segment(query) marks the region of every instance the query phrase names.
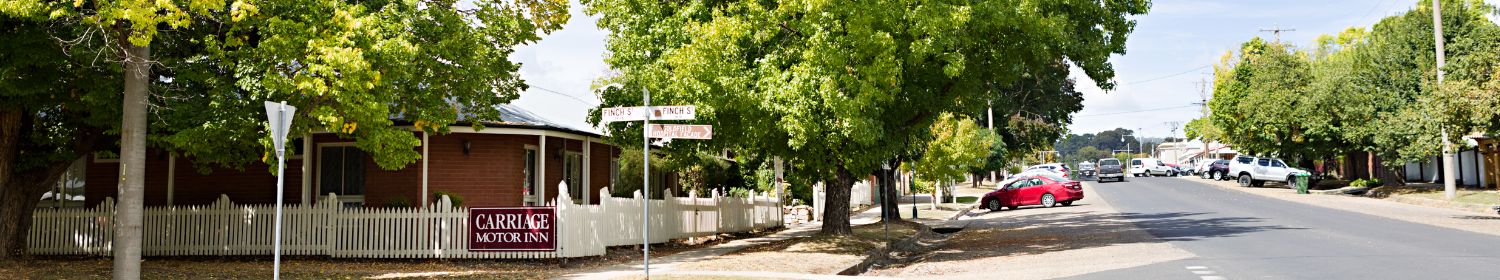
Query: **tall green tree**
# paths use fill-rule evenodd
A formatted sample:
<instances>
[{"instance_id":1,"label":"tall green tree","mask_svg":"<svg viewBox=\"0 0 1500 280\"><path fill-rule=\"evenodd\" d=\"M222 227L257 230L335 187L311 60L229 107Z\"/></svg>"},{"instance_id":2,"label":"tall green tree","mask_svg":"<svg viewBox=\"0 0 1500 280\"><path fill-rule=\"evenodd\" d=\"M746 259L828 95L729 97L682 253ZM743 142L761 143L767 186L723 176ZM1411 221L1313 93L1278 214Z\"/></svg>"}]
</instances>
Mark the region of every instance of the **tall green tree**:
<instances>
[{"instance_id":1,"label":"tall green tree","mask_svg":"<svg viewBox=\"0 0 1500 280\"><path fill-rule=\"evenodd\" d=\"M59 48L57 34L73 34L80 26L48 24L36 20L0 12L0 54L0 261L26 253L25 242L33 210L43 193L57 181L75 160L89 154L98 146L113 142L105 140L106 132L118 128L120 115L120 66L93 61L97 50L89 48ZM73 43L84 45L97 45L105 43L96 35L90 38L73 38Z\"/></svg>"},{"instance_id":2,"label":"tall green tree","mask_svg":"<svg viewBox=\"0 0 1500 280\"><path fill-rule=\"evenodd\" d=\"M1337 132L1318 122L1308 122L1306 118L1318 118L1324 114L1319 104L1327 101L1312 97L1310 84L1313 80L1312 63L1308 54L1288 44L1255 38L1243 44L1237 56L1231 57L1228 53L1216 70L1215 95L1208 105L1212 108L1211 126L1217 129L1224 141L1234 144L1237 149L1251 153L1274 154L1288 158L1304 159L1321 158L1337 154L1343 146L1342 139Z\"/></svg>"},{"instance_id":3,"label":"tall green tree","mask_svg":"<svg viewBox=\"0 0 1500 280\"><path fill-rule=\"evenodd\" d=\"M355 141L358 148L368 151L382 168L397 169L419 159L415 147L421 143L410 128L393 126L392 118L414 121L415 130L446 134L448 125L461 121L499 120L497 105L513 100L526 86L515 73L520 66L508 59L514 46L534 41L567 21L566 2L558 0L513 2L455 2L298 0L269 2L227 1L122 1L2 2L0 15L46 26L70 27L48 36L67 39L53 50L88 47L70 43L94 33L111 43L92 48L102 54L124 58L126 69L108 77L125 81L124 113L108 131L118 131L126 141L119 142L123 166L119 226L115 246L118 278L138 278L140 182L144 149L148 146L195 158L196 164L233 166L269 160L271 145L264 128L262 100L286 101L299 108L290 136L305 135L313 131L328 131ZM46 115L38 110L22 114Z\"/></svg>"},{"instance_id":4,"label":"tall green tree","mask_svg":"<svg viewBox=\"0 0 1500 280\"><path fill-rule=\"evenodd\" d=\"M621 0L583 0L588 12L600 15L599 26L610 31L608 63L617 71L624 90L603 91L603 107L641 105L642 89L651 89L653 104L698 105L698 123L715 125L715 140L694 144L709 149L729 148L794 160L805 177L829 179L823 234L850 234L848 196L857 174L867 174L910 147L941 112L970 114L983 111L988 101L1012 102L999 92L1031 77L1066 76L1067 65L1076 65L1107 90L1114 71L1108 60L1110 55L1123 53L1127 34L1135 27L1130 16L1146 13L1148 1L881 1L852 3L820 1L689 1L668 5ZM622 139L640 139L639 124L610 124L611 134Z\"/></svg>"},{"instance_id":5,"label":"tall green tree","mask_svg":"<svg viewBox=\"0 0 1500 280\"><path fill-rule=\"evenodd\" d=\"M920 157L914 161L913 168L919 179L932 182L961 181L971 168L985 168L985 160L990 154L992 145L997 137L992 131L981 128L972 120L947 113L941 115L937 121L933 123L930 129L931 140L926 142Z\"/></svg>"}]
</instances>

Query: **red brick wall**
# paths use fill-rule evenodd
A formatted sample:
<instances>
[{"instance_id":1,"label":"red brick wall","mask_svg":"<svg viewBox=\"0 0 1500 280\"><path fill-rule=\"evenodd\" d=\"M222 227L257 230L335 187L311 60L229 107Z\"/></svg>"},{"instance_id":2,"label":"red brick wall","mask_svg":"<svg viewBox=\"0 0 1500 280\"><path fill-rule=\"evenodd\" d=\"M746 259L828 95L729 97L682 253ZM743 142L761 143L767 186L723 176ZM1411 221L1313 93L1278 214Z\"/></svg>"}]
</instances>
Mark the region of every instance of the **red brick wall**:
<instances>
[{"instance_id":1,"label":"red brick wall","mask_svg":"<svg viewBox=\"0 0 1500 280\"><path fill-rule=\"evenodd\" d=\"M208 174L199 173L189 158L179 158L176 163L174 205L209 205L221 195L227 195L231 201L237 204L274 204L275 196L276 176L271 172L274 167L263 163L255 163L244 166L240 170L218 167L212 168ZM300 203L302 184L302 159L288 159L285 166L284 203L293 204Z\"/></svg>"},{"instance_id":2,"label":"red brick wall","mask_svg":"<svg viewBox=\"0 0 1500 280\"><path fill-rule=\"evenodd\" d=\"M537 145L538 136L464 133L430 136L428 194L421 192L422 164L421 160L397 170L383 170L370 158L365 158L365 202L367 206L381 206L400 197L416 205L436 191L446 191L464 196L464 206L521 206L525 145ZM223 193L237 204L273 204L275 179L266 164L256 163L244 166L242 170L212 167L210 174L200 174L192 165L191 159L179 158L177 162L174 204L179 205L198 205L211 203ZM87 204L91 207L106 197L115 196L119 163L96 163L91 160L85 175ZM557 156L561 150L582 152L582 141L549 137L546 153L546 173L544 186L549 200L558 194L557 185L563 178L563 157ZM168 160L163 152L148 153L146 184L146 205L165 205ZM598 190L609 185L610 160L619 156L619 150L603 144L593 144L590 168L590 198L596 203ZM300 203L302 184L302 159L289 159L286 166L285 203ZM314 135L314 146L306 151L304 157L314 164L309 170L313 173L311 188L314 197L318 197L317 143L354 142L329 134ZM463 143L467 139L470 143L470 154L463 154ZM291 143L302 144L301 139L294 139Z\"/></svg>"},{"instance_id":3,"label":"red brick wall","mask_svg":"<svg viewBox=\"0 0 1500 280\"><path fill-rule=\"evenodd\" d=\"M523 204L522 190L524 178L524 168L525 146L537 144L538 136L515 135L478 134L459 133L446 135L435 135L430 137L431 144L429 151L432 161L429 165L429 192L445 191L458 194L464 198L464 206L476 207L497 206L519 206ZM462 145L464 140L469 140L471 149L468 155L463 154Z\"/></svg>"},{"instance_id":4,"label":"red brick wall","mask_svg":"<svg viewBox=\"0 0 1500 280\"><path fill-rule=\"evenodd\" d=\"M254 163L245 166L240 170L214 166L208 174L199 173L190 157L177 158L175 174L173 205L205 205L211 203L221 195L227 195L236 204L274 204L275 177L266 164ZM119 162L95 162L91 157L85 171L85 200L87 207L93 207L107 197L116 197L119 177ZM167 204L167 178L170 159L166 153L156 149L147 152L145 187L145 206L161 206ZM300 203L301 177L301 160L288 159L287 164L287 173L285 187L285 203Z\"/></svg>"},{"instance_id":5,"label":"red brick wall","mask_svg":"<svg viewBox=\"0 0 1500 280\"><path fill-rule=\"evenodd\" d=\"M610 178L611 172L610 165L613 158L618 157L619 153L617 149L612 146L596 143L592 143L590 150L590 180L589 193L592 204L597 204L600 200L600 190L611 185Z\"/></svg>"}]
</instances>

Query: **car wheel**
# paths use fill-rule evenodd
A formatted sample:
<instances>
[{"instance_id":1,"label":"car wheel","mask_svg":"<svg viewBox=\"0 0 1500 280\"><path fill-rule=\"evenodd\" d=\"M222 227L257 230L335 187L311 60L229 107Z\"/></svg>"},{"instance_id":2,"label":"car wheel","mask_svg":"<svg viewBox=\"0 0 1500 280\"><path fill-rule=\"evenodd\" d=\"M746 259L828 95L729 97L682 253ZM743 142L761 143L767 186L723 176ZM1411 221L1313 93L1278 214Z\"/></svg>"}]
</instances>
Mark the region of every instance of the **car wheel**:
<instances>
[{"instance_id":1,"label":"car wheel","mask_svg":"<svg viewBox=\"0 0 1500 280\"><path fill-rule=\"evenodd\" d=\"M1060 203L1064 206L1071 206L1073 202L1074 201L1065 201Z\"/></svg>"},{"instance_id":2,"label":"car wheel","mask_svg":"<svg viewBox=\"0 0 1500 280\"><path fill-rule=\"evenodd\" d=\"M1241 187L1249 187L1252 185L1253 181L1248 174L1243 174L1238 177L1238 182Z\"/></svg>"},{"instance_id":3,"label":"car wheel","mask_svg":"<svg viewBox=\"0 0 1500 280\"><path fill-rule=\"evenodd\" d=\"M1000 211L1002 208L998 200L989 200L986 204L988 210L992 211L990 212Z\"/></svg>"},{"instance_id":4,"label":"car wheel","mask_svg":"<svg viewBox=\"0 0 1500 280\"><path fill-rule=\"evenodd\" d=\"M1292 176L1290 176L1286 178L1285 185L1290 189L1296 189L1294 183L1294 177Z\"/></svg>"},{"instance_id":5,"label":"car wheel","mask_svg":"<svg viewBox=\"0 0 1500 280\"><path fill-rule=\"evenodd\" d=\"M1043 207L1052 207L1056 204L1055 197L1051 194L1044 194L1041 198L1041 203Z\"/></svg>"}]
</instances>

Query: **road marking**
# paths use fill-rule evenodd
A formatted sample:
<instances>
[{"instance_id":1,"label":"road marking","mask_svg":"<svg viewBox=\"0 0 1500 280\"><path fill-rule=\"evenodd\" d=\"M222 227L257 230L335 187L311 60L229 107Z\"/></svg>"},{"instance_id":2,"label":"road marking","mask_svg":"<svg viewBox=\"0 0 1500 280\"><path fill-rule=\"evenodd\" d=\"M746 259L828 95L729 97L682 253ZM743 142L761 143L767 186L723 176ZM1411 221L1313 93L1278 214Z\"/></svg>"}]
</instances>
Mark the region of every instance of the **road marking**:
<instances>
[{"instance_id":1,"label":"road marking","mask_svg":"<svg viewBox=\"0 0 1500 280\"><path fill-rule=\"evenodd\" d=\"M1185 266L1184 268L1188 270L1192 273L1200 276L1201 280L1227 280L1227 278L1222 276L1214 275L1217 272L1210 270L1209 271L1207 266Z\"/></svg>"}]
</instances>

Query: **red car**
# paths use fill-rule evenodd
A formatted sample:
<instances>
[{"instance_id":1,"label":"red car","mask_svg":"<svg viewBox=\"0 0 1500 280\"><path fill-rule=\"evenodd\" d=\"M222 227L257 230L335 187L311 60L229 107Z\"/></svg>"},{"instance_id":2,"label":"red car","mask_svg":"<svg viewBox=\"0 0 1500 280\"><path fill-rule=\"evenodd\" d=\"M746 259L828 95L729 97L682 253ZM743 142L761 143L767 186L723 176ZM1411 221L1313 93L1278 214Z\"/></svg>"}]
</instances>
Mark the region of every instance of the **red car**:
<instances>
[{"instance_id":1,"label":"red car","mask_svg":"<svg viewBox=\"0 0 1500 280\"><path fill-rule=\"evenodd\" d=\"M1051 207L1058 204L1069 206L1074 202L1084 197L1080 182L1070 180L1056 176L1042 174L1044 175L1025 175L1022 179L1016 180L995 191L986 194L981 201L984 206L991 211L999 211L1003 207L1015 209L1021 206L1032 205L1041 205L1045 207Z\"/></svg>"}]
</instances>

